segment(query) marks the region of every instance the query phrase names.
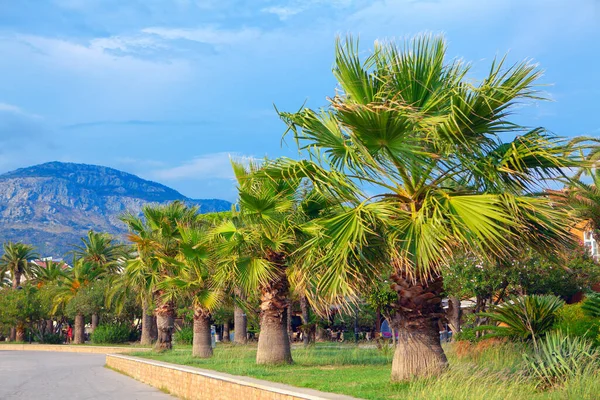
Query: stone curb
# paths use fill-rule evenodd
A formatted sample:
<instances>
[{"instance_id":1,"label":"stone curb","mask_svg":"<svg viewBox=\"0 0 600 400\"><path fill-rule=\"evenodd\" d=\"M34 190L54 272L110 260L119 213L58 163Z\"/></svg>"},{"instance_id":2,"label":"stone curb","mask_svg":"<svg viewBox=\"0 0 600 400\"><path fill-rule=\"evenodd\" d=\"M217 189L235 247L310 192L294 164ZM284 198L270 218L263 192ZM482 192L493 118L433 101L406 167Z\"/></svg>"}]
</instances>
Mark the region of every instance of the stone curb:
<instances>
[{"instance_id":1,"label":"stone curb","mask_svg":"<svg viewBox=\"0 0 600 400\"><path fill-rule=\"evenodd\" d=\"M0 344L0 351L4 350L13 351L41 351L64 352L83 353L106 354L122 353L144 351L149 351L149 348L132 348L126 347L104 346L67 345L54 345L32 344Z\"/></svg>"},{"instance_id":2,"label":"stone curb","mask_svg":"<svg viewBox=\"0 0 600 400\"><path fill-rule=\"evenodd\" d=\"M359 400L356 398L344 395L317 391L312 389L300 388L278 383L242 376L237 376L219 372L130 356L107 354L106 359L106 365L111 368L150 385L170 392L185 399L230 399L234 398L245 399L255 399L268 400L272 399L301 400ZM160 369L160 382L155 381L151 376L158 372L150 370ZM194 377L198 378L202 377L205 384L194 382ZM218 390L210 390L213 383ZM230 386L224 390L223 385ZM206 382L212 380L217 382Z\"/></svg>"}]
</instances>

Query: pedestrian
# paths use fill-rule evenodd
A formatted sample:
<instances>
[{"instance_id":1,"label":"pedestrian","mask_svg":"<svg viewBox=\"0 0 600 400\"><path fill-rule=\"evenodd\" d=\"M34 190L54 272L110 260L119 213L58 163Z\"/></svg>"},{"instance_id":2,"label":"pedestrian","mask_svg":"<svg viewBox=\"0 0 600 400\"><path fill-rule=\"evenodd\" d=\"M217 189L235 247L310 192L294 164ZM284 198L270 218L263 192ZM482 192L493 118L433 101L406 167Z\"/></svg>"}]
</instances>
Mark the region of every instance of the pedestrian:
<instances>
[{"instance_id":1,"label":"pedestrian","mask_svg":"<svg viewBox=\"0 0 600 400\"><path fill-rule=\"evenodd\" d=\"M72 336L73 334L71 325L69 323L67 330L67 343L70 344L72 340Z\"/></svg>"}]
</instances>

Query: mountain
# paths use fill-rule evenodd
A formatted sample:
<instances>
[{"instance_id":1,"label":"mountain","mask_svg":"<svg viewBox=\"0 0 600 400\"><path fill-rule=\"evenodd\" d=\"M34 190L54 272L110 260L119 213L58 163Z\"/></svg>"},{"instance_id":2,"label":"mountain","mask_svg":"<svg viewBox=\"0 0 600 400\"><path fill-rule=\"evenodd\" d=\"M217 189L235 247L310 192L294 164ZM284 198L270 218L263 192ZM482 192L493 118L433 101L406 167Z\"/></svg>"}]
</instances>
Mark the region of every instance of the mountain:
<instances>
[{"instance_id":1,"label":"mountain","mask_svg":"<svg viewBox=\"0 0 600 400\"><path fill-rule=\"evenodd\" d=\"M10 241L20 241L35 245L42 256L61 256L71 249L71 245L79 243L80 239L88 230L105 231L122 237L126 232L125 226L117 218L125 212L139 213L144 205L150 203L166 203L177 199L191 205L199 205L201 213L231 210L231 203L225 200L213 199L191 199L168 187L158 183L142 179L129 173L106 167L93 165L56 162L48 163L20 169L0 175L0 242Z\"/></svg>"}]
</instances>

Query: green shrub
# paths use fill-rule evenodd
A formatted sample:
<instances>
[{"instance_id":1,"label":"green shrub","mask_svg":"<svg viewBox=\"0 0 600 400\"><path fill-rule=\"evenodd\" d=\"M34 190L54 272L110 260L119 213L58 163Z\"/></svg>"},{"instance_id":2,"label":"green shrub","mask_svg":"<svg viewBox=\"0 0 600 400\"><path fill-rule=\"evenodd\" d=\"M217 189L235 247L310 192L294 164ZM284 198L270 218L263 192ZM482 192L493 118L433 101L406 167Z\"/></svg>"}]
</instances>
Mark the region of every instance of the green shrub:
<instances>
[{"instance_id":1,"label":"green shrub","mask_svg":"<svg viewBox=\"0 0 600 400\"><path fill-rule=\"evenodd\" d=\"M600 345L600 319L587 316L583 311L581 302L576 304L566 305L558 311L558 318L553 328L555 330L560 331L571 336L585 338L594 341L596 345Z\"/></svg>"},{"instance_id":2,"label":"green shrub","mask_svg":"<svg viewBox=\"0 0 600 400\"><path fill-rule=\"evenodd\" d=\"M594 318L600 318L600 294L596 293L591 294L587 295L581 307L585 315Z\"/></svg>"},{"instance_id":3,"label":"green shrub","mask_svg":"<svg viewBox=\"0 0 600 400\"><path fill-rule=\"evenodd\" d=\"M109 324L105 325L101 325L96 328L92 334L91 337L92 342L98 344L107 344L124 343L129 341L132 328L126 324Z\"/></svg>"},{"instance_id":4,"label":"green shrub","mask_svg":"<svg viewBox=\"0 0 600 400\"><path fill-rule=\"evenodd\" d=\"M63 343L63 339L60 334L54 333L47 333L40 336L36 335L35 340L40 343L47 344L61 344Z\"/></svg>"},{"instance_id":5,"label":"green shrub","mask_svg":"<svg viewBox=\"0 0 600 400\"><path fill-rule=\"evenodd\" d=\"M190 326L184 326L182 327L178 327L175 332L174 335L174 339L176 344L183 345L191 345L193 341L193 328Z\"/></svg>"},{"instance_id":6,"label":"green shrub","mask_svg":"<svg viewBox=\"0 0 600 400\"><path fill-rule=\"evenodd\" d=\"M513 296L506 302L497 307L492 312L481 313L478 315L489 318L493 322L503 325L486 325L475 328L481 331L492 331L491 336L500 336L523 340L529 339L533 336L538 337L542 336L551 329L557 319L557 313L564 305L564 301L557 297L552 295L531 295L527 296Z\"/></svg>"},{"instance_id":7,"label":"green shrub","mask_svg":"<svg viewBox=\"0 0 600 400\"><path fill-rule=\"evenodd\" d=\"M598 365L599 355L590 342L582 338L569 336L559 331L548 333L543 340L539 342L538 347L532 355L525 354L524 357L530 372L538 381L538 386L548 387L555 386L561 386L571 379L582 375L585 371Z\"/></svg>"}]
</instances>

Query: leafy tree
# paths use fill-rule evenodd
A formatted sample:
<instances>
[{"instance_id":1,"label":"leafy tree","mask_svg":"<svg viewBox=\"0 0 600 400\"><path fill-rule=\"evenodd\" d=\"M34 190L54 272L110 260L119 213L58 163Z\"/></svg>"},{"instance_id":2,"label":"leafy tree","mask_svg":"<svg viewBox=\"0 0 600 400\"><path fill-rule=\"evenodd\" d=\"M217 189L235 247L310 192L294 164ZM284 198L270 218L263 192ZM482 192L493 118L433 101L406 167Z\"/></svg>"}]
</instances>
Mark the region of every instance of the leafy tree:
<instances>
[{"instance_id":1,"label":"leafy tree","mask_svg":"<svg viewBox=\"0 0 600 400\"><path fill-rule=\"evenodd\" d=\"M25 340L25 331L27 327L31 328L33 323L42 319L46 316L43 312L38 294L38 290L34 285L26 284L19 290L2 290L0 297L0 325L5 326L16 326L16 340L21 342Z\"/></svg>"},{"instance_id":2,"label":"leafy tree","mask_svg":"<svg viewBox=\"0 0 600 400\"><path fill-rule=\"evenodd\" d=\"M446 44L441 37L419 36L401 48L392 43L376 43L373 53L361 58L356 40L336 44L334 73L340 87L327 109L316 111L305 109L295 113L280 113L302 150L310 155L308 160L281 159L267 171L271 178L310 178L318 190L334 194L346 207L346 212L313 222L314 240L307 242L324 255L317 261L324 269L318 287L322 296L353 295L365 280L390 278L399 300L395 323L401 332L392 367L392 380L397 381L438 373L448 364L439 342L438 321L441 316L442 274L445 259L457 248L498 258L509 255L517 240L537 247L552 249L569 240L564 211L547 197L536 196L549 180L563 176L563 168L579 165L572 146L552 136L542 128L528 129L509 119L516 103L540 98L534 86L540 74L533 65L524 62L507 67L504 60L494 61L488 73L478 85L466 77L470 67L458 60L445 62ZM500 139L516 135L511 142Z\"/></svg>"}]
</instances>

